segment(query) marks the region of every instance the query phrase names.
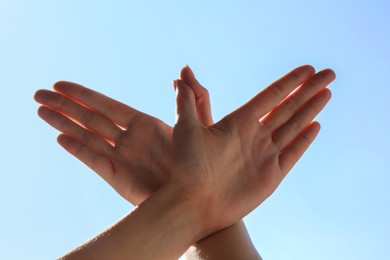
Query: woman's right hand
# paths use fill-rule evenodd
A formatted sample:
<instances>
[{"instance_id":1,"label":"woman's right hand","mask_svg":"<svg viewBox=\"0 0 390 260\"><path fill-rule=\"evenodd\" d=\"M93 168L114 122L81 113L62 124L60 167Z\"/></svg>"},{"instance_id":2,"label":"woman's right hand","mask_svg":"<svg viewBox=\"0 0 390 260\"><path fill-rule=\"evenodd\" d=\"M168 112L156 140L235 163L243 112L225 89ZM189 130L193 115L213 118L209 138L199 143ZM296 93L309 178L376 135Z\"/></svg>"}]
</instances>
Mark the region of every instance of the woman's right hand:
<instances>
[{"instance_id":1,"label":"woman's right hand","mask_svg":"<svg viewBox=\"0 0 390 260\"><path fill-rule=\"evenodd\" d=\"M331 91L325 87L335 79L335 73L329 69L316 73L311 66L303 66L295 69L265 89L244 105L215 124L207 127L202 125L197 118L195 97L191 88L183 80L176 80L177 98L177 120L173 134L173 168L170 182L186 191L185 199L192 201L200 211L205 221L205 230L203 236L234 224L250 212L272 194L293 166L307 149L315 138L320 129L319 122L311 122L324 107L331 97Z\"/></svg>"}]
</instances>

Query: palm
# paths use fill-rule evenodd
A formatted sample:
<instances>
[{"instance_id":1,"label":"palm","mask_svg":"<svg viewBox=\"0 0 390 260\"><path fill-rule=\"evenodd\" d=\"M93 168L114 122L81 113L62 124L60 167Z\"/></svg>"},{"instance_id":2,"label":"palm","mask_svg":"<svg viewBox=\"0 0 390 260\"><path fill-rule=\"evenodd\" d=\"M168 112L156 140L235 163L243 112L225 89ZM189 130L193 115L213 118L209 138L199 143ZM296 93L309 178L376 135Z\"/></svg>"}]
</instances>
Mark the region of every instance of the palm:
<instances>
[{"instance_id":1,"label":"palm","mask_svg":"<svg viewBox=\"0 0 390 260\"><path fill-rule=\"evenodd\" d=\"M303 66L294 70L264 90L242 107L230 114L214 125L207 127L201 126L194 116L194 105L191 89L178 79L179 91L177 102L177 111L179 118L174 130L173 145L174 149L173 172L172 180L185 183L186 189L192 189L193 194L201 194L200 205L207 205L208 220L214 219L217 223L210 223L216 230L232 224L244 216L267 198L277 187L289 171L307 149L316 136L319 130L319 124L311 121L322 110L331 97L330 91L325 87L335 78L332 70L324 70L314 75L313 67Z\"/></svg>"},{"instance_id":2,"label":"palm","mask_svg":"<svg viewBox=\"0 0 390 260\"><path fill-rule=\"evenodd\" d=\"M59 82L54 85L55 91L40 90L35 94L35 99L42 104L38 112L41 117L51 125L63 133L59 136L58 141L64 148L96 172L104 179L122 196L134 205L139 204L165 183L169 176L172 157L172 128L158 119L143 113L99 93L74 83L66 82ZM197 82L189 68L185 67L181 72L181 77L191 84L198 96L199 120L208 125L212 123L208 96L203 87Z\"/></svg>"},{"instance_id":3,"label":"palm","mask_svg":"<svg viewBox=\"0 0 390 260\"><path fill-rule=\"evenodd\" d=\"M121 134L116 142L112 153L108 159L112 165L113 174L109 174L114 177L108 181L114 189L126 199L134 204L138 204L148 197L166 182L170 174L172 133L172 128L156 118L140 113L137 118L137 120L133 123Z\"/></svg>"},{"instance_id":4,"label":"palm","mask_svg":"<svg viewBox=\"0 0 390 260\"><path fill-rule=\"evenodd\" d=\"M63 133L58 139L59 143L72 154L82 161L106 180L120 194L126 199L134 204L140 203L167 180L169 169L171 149L172 128L159 120L109 98L99 93L70 82L57 82L54 87L56 91L41 90L37 92L36 97L37 101L43 104L38 113L43 119Z\"/></svg>"}]
</instances>

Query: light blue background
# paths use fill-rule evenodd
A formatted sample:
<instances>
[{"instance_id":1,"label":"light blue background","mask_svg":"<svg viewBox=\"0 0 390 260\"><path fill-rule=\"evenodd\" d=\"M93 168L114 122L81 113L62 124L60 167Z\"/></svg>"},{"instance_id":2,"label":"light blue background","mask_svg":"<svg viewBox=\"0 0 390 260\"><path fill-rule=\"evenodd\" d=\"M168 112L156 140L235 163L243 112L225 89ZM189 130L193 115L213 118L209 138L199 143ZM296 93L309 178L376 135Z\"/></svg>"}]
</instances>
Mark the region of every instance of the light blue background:
<instances>
[{"instance_id":1,"label":"light blue background","mask_svg":"<svg viewBox=\"0 0 390 260\"><path fill-rule=\"evenodd\" d=\"M264 259L390 259L390 136L390 84L390 3L384 0L275 1L140 1L0 1L0 25L1 127L0 250L0 259L54 259L93 236L128 212L133 208L112 190L103 180L56 144L57 132L35 116L38 106L31 97L38 88L50 88L55 81L63 79L80 83L109 95L140 110L160 118L172 125L174 121L174 94L171 84L182 66L189 63L202 83L210 90L215 121L236 108L273 81L294 67L308 63L319 69L330 67L336 71L338 78L331 86L334 98L318 118L323 127L318 139L274 194L245 219L253 241Z\"/></svg>"}]
</instances>

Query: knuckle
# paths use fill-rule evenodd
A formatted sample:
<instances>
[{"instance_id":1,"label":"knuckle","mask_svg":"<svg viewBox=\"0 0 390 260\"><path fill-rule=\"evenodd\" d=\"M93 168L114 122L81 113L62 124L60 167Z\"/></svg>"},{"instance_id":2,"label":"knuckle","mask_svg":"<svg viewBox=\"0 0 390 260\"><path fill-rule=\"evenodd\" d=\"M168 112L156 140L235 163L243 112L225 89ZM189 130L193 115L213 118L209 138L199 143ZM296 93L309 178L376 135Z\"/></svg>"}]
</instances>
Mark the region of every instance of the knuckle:
<instances>
[{"instance_id":1,"label":"knuckle","mask_svg":"<svg viewBox=\"0 0 390 260\"><path fill-rule=\"evenodd\" d=\"M294 121L290 123L289 128L289 132L293 134L296 134L300 132L301 124L299 122L295 121Z\"/></svg>"},{"instance_id":2,"label":"knuckle","mask_svg":"<svg viewBox=\"0 0 390 260\"><path fill-rule=\"evenodd\" d=\"M58 128L62 130L67 129L68 127L69 122L67 118L61 116L60 118L59 116L58 124Z\"/></svg>"},{"instance_id":3,"label":"knuckle","mask_svg":"<svg viewBox=\"0 0 390 260\"><path fill-rule=\"evenodd\" d=\"M284 105L286 109L287 110L293 112L294 112L294 111L296 108L296 103L297 103L295 99L293 98L288 98L284 101Z\"/></svg>"},{"instance_id":4,"label":"knuckle","mask_svg":"<svg viewBox=\"0 0 390 260\"><path fill-rule=\"evenodd\" d=\"M293 79L294 80L298 82L301 83L303 80L294 70L293 73L292 71L290 75Z\"/></svg>"},{"instance_id":5,"label":"knuckle","mask_svg":"<svg viewBox=\"0 0 390 260\"><path fill-rule=\"evenodd\" d=\"M78 144L74 149L74 155L77 156L81 154L84 147L84 145L80 143L78 143Z\"/></svg>"},{"instance_id":6,"label":"knuckle","mask_svg":"<svg viewBox=\"0 0 390 260\"><path fill-rule=\"evenodd\" d=\"M56 99L57 108L60 110L64 110L68 104L66 99L62 96L58 95L55 95Z\"/></svg>"},{"instance_id":7,"label":"knuckle","mask_svg":"<svg viewBox=\"0 0 390 260\"><path fill-rule=\"evenodd\" d=\"M311 114L316 113L320 110L320 105L315 102L312 100L305 105L305 109L311 113Z\"/></svg>"},{"instance_id":8,"label":"knuckle","mask_svg":"<svg viewBox=\"0 0 390 260\"><path fill-rule=\"evenodd\" d=\"M279 100L282 100L285 96L282 84L278 83L280 82L275 82L272 88L271 89L270 93Z\"/></svg>"},{"instance_id":9,"label":"knuckle","mask_svg":"<svg viewBox=\"0 0 390 260\"><path fill-rule=\"evenodd\" d=\"M82 135L81 138L83 143L90 145L91 145L91 144L93 141L93 136L90 132L85 130Z\"/></svg>"},{"instance_id":10,"label":"knuckle","mask_svg":"<svg viewBox=\"0 0 390 260\"><path fill-rule=\"evenodd\" d=\"M94 114L89 110L85 110L82 114L81 117L81 121L85 124L89 125L93 122L94 118Z\"/></svg>"},{"instance_id":11,"label":"knuckle","mask_svg":"<svg viewBox=\"0 0 390 260\"><path fill-rule=\"evenodd\" d=\"M209 92L206 88L202 87L201 90L201 94L207 97L209 96Z\"/></svg>"}]
</instances>

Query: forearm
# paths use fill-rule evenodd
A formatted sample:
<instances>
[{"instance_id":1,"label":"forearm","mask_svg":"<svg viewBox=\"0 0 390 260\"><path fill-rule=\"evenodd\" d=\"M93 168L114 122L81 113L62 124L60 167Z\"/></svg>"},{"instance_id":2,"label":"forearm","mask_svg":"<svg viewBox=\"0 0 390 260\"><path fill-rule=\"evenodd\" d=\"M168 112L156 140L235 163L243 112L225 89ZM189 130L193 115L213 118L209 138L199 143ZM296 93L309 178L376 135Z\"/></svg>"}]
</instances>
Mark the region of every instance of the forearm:
<instances>
[{"instance_id":1,"label":"forearm","mask_svg":"<svg viewBox=\"0 0 390 260\"><path fill-rule=\"evenodd\" d=\"M198 219L195 212L190 209L194 207L187 207L186 203L181 200L176 191L165 186L141 204L132 212L115 224L93 239L76 249L67 254L63 259L167 259L178 259L188 248L195 241L199 238L197 233L201 227L197 225Z\"/></svg>"},{"instance_id":2,"label":"forearm","mask_svg":"<svg viewBox=\"0 0 390 260\"><path fill-rule=\"evenodd\" d=\"M216 259L224 259L228 260L230 259L259 260L261 258L254 246L246 229L244 222L242 220L234 225L211 235L193 244L186 252L186 258L190 260L198 260L207 259L211 260Z\"/></svg>"}]
</instances>

